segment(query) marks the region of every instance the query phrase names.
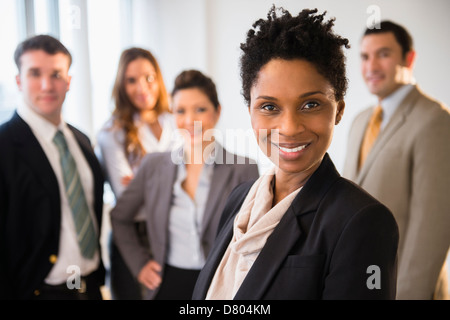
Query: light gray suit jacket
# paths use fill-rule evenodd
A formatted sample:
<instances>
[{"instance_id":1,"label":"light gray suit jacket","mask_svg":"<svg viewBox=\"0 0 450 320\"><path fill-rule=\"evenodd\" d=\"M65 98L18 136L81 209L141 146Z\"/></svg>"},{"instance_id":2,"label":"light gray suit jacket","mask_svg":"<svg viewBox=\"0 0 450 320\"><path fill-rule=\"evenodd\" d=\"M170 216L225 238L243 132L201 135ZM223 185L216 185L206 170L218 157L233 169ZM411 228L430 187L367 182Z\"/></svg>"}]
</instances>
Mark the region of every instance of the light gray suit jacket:
<instances>
[{"instance_id":1,"label":"light gray suit jacket","mask_svg":"<svg viewBox=\"0 0 450 320\"><path fill-rule=\"evenodd\" d=\"M137 277L141 269L152 258L164 268L168 246L168 222L174 183L177 175L177 166L172 160L171 152L148 154L144 159L135 177L119 198L115 207L111 212L111 220L115 242L132 273ZM236 186L243 182L257 179L259 175L256 163L250 163L249 159L234 155L221 148L224 152L219 152L223 157L223 164L215 163L207 202L204 213L201 234L201 242L205 256L209 253L217 233L217 229L227 197ZM140 244L134 225L134 218L142 205L146 215L147 232L151 250L151 254ZM153 299L158 290L147 290L145 299ZM164 269L160 272L164 278Z\"/></svg>"},{"instance_id":2,"label":"light gray suit jacket","mask_svg":"<svg viewBox=\"0 0 450 320\"><path fill-rule=\"evenodd\" d=\"M344 166L343 175L357 183L390 209L396 218L400 233L397 285L397 299L429 299L441 297L446 294L445 281L446 272L443 268L450 241L450 111L447 107L433 100L414 87L401 103L389 122L380 134L360 171L358 173L358 161L361 142L373 108L365 110L356 117L350 130L346 162ZM445 284L435 293L439 277L440 285Z\"/></svg>"}]
</instances>

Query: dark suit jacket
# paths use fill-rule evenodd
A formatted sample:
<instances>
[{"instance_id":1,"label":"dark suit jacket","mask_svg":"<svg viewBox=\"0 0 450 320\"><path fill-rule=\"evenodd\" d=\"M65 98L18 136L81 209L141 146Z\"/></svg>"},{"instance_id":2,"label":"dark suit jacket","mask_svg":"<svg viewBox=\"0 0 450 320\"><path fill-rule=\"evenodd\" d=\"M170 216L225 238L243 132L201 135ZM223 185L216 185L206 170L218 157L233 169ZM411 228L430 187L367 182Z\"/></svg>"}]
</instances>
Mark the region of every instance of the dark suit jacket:
<instances>
[{"instance_id":1,"label":"dark suit jacket","mask_svg":"<svg viewBox=\"0 0 450 320\"><path fill-rule=\"evenodd\" d=\"M303 187L269 238L243 282L234 299L379 299L394 299L396 291L396 257L398 242L398 231L396 223L390 211L367 193L349 181L340 177L328 155L325 156L320 166ZM193 295L194 300L205 298L216 269L232 237L234 217L238 212L252 184L248 183L238 187L231 193L224 210L224 223L206 263L199 276ZM376 281L377 272L372 271L369 267L374 265L379 267L379 279L380 289L369 289Z\"/></svg>"},{"instance_id":2,"label":"dark suit jacket","mask_svg":"<svg viewBox=\"0 0 450 320\"><path fill-rule=\"evenodd\" d=\"M41 286L52 267L52 256L58 255L61 218L61 209L58 182L50 164L41 146L29 127L16 112L12 119L0 126L0 149L2 153L0 160L0 288L0 299L28 299L33 297L33 292ZM100 166L87 137L74 127L70 126L92 171L94 179L95 201L94 207L98 226L101 226L103 199L103 185L104 181ZM104 283L104 269L101 263L96 275L100 284Z\"/></svg>"},{"instance_id":3,"label":"dark suit jacket","mask_svg":"<svg viewBox=\"0 0 450 320\"><path fill-rule=\"evenodd\" d=\"M151 259L156 260L162 267L164 272L168 246L168 236L169 214L172 202L173 187L177 176L177 165L171 160L171 152L148 154L144 159L135 177L119 198L115 207L111 212L111 220L115 242L131 271L137 277L143 266ZM226 199L235 186L250 180L254 181L259 175L256 163L250 163L248 158L239 157L221 148L217 152L222 155L223 163L215 163L209 189L208 198L204 211L200 234L203 251L207 256L211 248L217 233L217 228ZM136 230L133 224L134 218L142 206L146 216L148 240L150 244L152 257L140 242L136 234ZM147 290L146 298L151 299L156 295L157 290Z\"/></svg>"}]
</instances>

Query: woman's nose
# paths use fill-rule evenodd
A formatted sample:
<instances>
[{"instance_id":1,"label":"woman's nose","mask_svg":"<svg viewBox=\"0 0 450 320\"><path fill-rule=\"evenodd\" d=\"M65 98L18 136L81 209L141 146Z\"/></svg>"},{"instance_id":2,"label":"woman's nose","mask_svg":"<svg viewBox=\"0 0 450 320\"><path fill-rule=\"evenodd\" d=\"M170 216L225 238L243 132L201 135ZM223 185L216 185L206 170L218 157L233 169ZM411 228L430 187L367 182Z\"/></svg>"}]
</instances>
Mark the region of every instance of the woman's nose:
<instances>
[{"instance_id":1,"label":"woman's nose","mask_svg":"<svg viewBox=\"0 0 450 320\"><path fill-rule=\"evenodd\" d=\"M148 84L145 79L140 79L137 83L136 90L137 88L138 93L140 93L147 92L148 90Z\"/></svg>"},{"instance_id":2,"label":"woman's nose","mask_svg":"<svg viewBox=\"0 0 450 320\"><path fill-rule=\"evenodd\" d=\"M186 112L185 117L185 124L188 125L194 125L195 122L199 122L197 120L197 118L194 112Z\"/></svg>"},{"instance_id":3,"label":"woman's nose","mask_svg":"<svg viewBox=\"0 0 450 320\"><path fill-rule=\"evenodd\" d=\"M281 135L291 137L296 135L299 133L303 132L305 130L304 121L304 120L301 115L295 114L292 112L286 112L286 113L282 118L282 120L278 129Z\"/></svg>"}]
</instances>

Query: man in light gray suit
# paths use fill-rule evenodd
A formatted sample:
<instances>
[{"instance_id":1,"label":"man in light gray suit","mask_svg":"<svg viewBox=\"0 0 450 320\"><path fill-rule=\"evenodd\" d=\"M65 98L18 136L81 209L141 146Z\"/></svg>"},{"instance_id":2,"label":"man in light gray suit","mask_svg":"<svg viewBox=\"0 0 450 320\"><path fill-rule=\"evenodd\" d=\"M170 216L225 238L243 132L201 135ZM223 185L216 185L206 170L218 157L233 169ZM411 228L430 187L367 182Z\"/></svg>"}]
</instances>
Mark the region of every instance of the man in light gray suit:
<instances>
[{"instance_id":1,"label":"man in light gray suit","mask_svg":"<svg viewBox=\"0 0 450 320\"><path fill-rule=\"evenodd\" d=\"M400 235L398 255L397 299L446 299L448 295L445 261L450 241L450 195L448 187L450 182L450 109L424 94L414 82L413 69L416 54L413 48L411 36L403 27L388 21L382 21L380 29L367 29L361 41L361 67L362 75L371 93L376 95L382 108L382 120L378 135L363 163L360 152L364 136L374 108L366 109L356 117L350 131L347 154L343 175L359 184L392 211L397 221Z\"/></svg>"}]
</instances>

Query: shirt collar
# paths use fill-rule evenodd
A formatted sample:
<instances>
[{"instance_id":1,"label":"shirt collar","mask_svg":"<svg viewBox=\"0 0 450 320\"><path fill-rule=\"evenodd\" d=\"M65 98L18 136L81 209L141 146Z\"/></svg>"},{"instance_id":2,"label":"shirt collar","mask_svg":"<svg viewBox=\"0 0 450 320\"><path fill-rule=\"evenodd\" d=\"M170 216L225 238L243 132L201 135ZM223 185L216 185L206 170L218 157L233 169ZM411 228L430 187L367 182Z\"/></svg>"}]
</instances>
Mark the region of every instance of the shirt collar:
<instances>
[{"instance_id":1,"label":"shirt collar","mask_svg":"<svg viewBox=\"0 0 450 320\"><path fill-rule=\"evenodd\" d=\"M213 165L217 162L218 158L221 154L220 150L218 149L222 149L221 145L217 141L213 141L212 144L207 147L208 154L204 162L204 165L207 166ZM174 161L177 165L181 166L180 165L184 166L186 162L184 149L184 145L174 149L172 156L172 161Z\"/></svg>"},{"instance_id":2,"label":"shirt collar","mask_svg":"<svg viewBox=\"0 0 450 320\"><path fill-rule=\"evenodd\" d=\"M60 125L56 126L30 108L23 102L18 105L17 111L20 117L29 125L31 129L34 134L38 135L46 141L51 142L55 135L58 130L65 132L67 128L67 124L61 119Z\"/></svg>"},{"instance_id":3,"label":"shirt collar","mask_svg":"<svg viewBox=\"0 0 450 320\"><path fill-rule=\"evenodd\" d=\"M412 84L407 84L402 86L390 95L381 101L381 105L383 109L383 122L387 124L388 121L392 116L400 104L412 89L413 89L414 85Z\"/></svg>"},{"instance_id":4,"label":"shirt collar","mask_svg":"<svg viewBox=\"0 0 450 320\"><path fill-rule=\"evenodd\" d=\"M201 176L205 175L210 176L212 173L213 167L216 162L217 157L219 153L220 152L216 152L220 146L220 144L216 142L213 142L214 145L212 149L207 149L212 151L210 153L208 156L205 160L204 162L204 166L202 171ZM184 158L183 156L183 161L181 161L177 163L178 169L177 173L176 184L178 184L180 188L181 187L181 183L186 179L187 173ZM184 156L184 151L182 147L176 151L179 155L183 154Z\"/></svg>"}]
</instances>

